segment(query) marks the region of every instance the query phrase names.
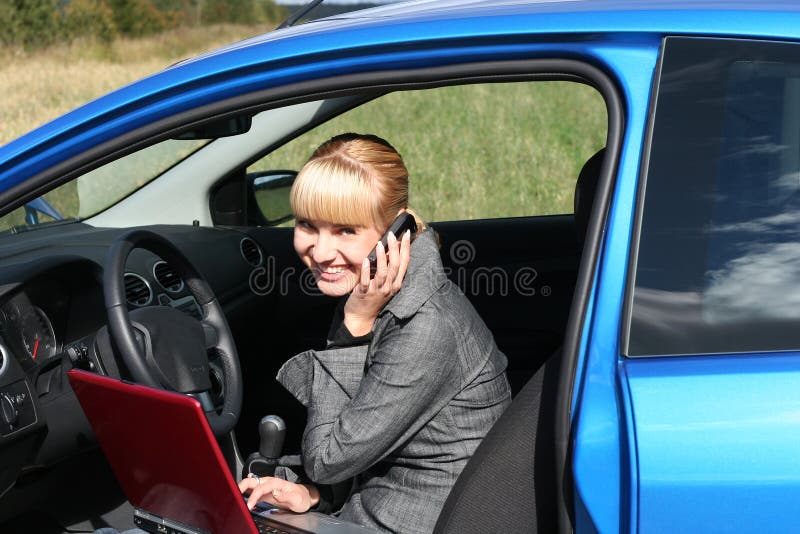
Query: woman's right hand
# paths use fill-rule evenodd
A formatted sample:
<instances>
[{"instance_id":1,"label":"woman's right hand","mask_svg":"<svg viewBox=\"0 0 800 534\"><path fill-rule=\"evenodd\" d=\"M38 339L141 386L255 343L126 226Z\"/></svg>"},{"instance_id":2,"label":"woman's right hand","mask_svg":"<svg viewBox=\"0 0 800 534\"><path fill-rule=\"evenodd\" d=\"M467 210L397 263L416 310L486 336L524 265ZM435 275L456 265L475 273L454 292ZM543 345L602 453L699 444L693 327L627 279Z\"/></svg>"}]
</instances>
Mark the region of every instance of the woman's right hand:
<instances>
[{"instance_id":1,"label":"woman's right hand","mask_svg":"<svg viewBox=\"0 0 800 534\"><path fill-rule=\"evenodd\" d=\"M406 231L399 241L394 235L389 233L387 251L379 241L376 247L377 264L374 278L370 278L370 271L369 260L365 258L362 263L359 282L355 286L344 306L344 323L352 335L359 336L367 334L371 329L380 311L386 304L401 288L410 260L410 231Z\"/></svg>"},{"instance_id":2,"label":"woman's right hand","mask_svg":"<svg viewBox=\"0 0 800 534\"><path fill-rule=\"evenodd\" d=\"M294 483L275 477L259 477L253 478L249 477L243 479L239 484L240 491L244 494L250 492L247 503L248 509L252 510L258 501L264 501L277 507L299 513L305 512L319 503L319 492L315 486Z\"/></svg>"}]
</instances>

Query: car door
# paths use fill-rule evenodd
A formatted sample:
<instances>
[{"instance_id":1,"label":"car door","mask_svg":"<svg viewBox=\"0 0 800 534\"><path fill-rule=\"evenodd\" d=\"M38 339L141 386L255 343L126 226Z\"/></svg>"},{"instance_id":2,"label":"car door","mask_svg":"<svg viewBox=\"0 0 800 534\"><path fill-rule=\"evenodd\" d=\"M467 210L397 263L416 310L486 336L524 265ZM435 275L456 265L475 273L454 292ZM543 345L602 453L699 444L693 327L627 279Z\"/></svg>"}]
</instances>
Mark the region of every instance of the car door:
<instances>
[{"instance_id":1,"label":"car door","mask_svg":"<svg viewBox=\"0 0 800 534\"><path fill-rule=\"evenodd\" d=\"M800 229L800 65L796 43L673 37L664 42L649 133L650 145L643 162L624 305L618 322L593 318L594 331L587 342L586 366L575 448L576 479L582 499L578 512L588 530L742 532L782 531L798 523L797 499L800 494L800 463L796 448L800 440L800 391L797 387L800 367L800 331L797 327L800 293ZM604 503L592 494L609 479L619 481ZM600 291L596 309L608 309L614 301ZM604 451L613 461L610 467L596 464ZM618 282L598 281L598 288ZM604 427L609 437L597 438Z\"/></svg>"}]
</instances>

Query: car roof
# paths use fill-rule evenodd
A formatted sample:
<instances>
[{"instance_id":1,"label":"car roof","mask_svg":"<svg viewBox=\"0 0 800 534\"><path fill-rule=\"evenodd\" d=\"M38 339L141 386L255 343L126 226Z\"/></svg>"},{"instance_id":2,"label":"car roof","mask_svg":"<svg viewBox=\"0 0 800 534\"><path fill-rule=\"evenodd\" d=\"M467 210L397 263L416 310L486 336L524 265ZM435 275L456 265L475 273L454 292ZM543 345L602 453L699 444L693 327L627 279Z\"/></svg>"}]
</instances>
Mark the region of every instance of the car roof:
<instances>
[{"instance_id":1,"label":"car roof","mask_svg":"<svg viewBox=\"0 0 800 534\"><path fill-rule=\"evenodd\" d=\"M795 0L770 0L755 2L751 0L471 0L412 0L345 13L261 35L197 57L205 58L245 47L257 46L303 35L321 36L367 28L381 28L404 27L407 39L414 39L422 35L452 37L463 24L476 34L503 33L618 33L692 34L800 39L800 3ZM375 37L388 40L390 36L383 34Z\"/></svg>"},{"instance_id":2,"label":"car roof","mask_svg":"<svg viewBox=\"0 0 800 534\"><path fill-rule=\"evenodd\" d=\"M29 173L20 171L15 179L7 181L16 161L23 160L27 153L41 151L43 146L66 136L92 122L102 122L142 103L170 97L190 87L197 87L209 79L234 76L255 68L268 69L269 65L337 51L428 41L451 41L467 37L485 37L534 35L623 34L647 35L659 39L664 35L697 35L800 40L800 3L791 0L758 2L750 0L722 1L702 0L698 1L582 0L414 0L339 15L267 33L182 62L83 106L0 148L0 190L12 185ZM170 114L165 102L164 115Z\"/></svg>"}]
</instances>

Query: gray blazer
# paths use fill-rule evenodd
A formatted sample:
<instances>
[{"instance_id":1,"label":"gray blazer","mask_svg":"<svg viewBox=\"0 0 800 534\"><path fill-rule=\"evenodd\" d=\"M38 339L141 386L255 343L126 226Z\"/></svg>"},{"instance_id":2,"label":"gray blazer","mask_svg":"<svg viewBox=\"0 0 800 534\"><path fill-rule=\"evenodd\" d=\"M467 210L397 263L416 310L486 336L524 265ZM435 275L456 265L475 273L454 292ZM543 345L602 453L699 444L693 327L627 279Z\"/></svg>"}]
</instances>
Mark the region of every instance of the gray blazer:
<instances>
[{"instance_id":1,"label":"gray blazer","mask_svg":"<svg viewBox=\"0 0 800 534\"><path fill-rule=\"evenodd\" d=\"M302 461L307 476L316 483L330 484L353 478L353 490L338 516L364 525L395 532L431 532L443 504L460 472L486 433L511 401L505 370L507 361L495 344L491 333L460 289L446 278L432 230L422 232L412 243L409 268L400 291L384 306L373 327L373 338L368 345L304 352L292 358L280 369L277 380L307 408L308 416L302 444Z\"/></svg>"}]
</instances>

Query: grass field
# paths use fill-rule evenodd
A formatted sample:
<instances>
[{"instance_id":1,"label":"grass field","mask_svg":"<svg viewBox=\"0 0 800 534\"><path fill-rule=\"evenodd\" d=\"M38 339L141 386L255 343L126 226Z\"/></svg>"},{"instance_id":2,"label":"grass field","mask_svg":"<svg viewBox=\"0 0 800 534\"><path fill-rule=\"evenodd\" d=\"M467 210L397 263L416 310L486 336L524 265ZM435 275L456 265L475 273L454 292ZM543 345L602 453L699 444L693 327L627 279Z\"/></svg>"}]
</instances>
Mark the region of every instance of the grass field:
<instances>
[{"instance_id":1,"label":"grass field","mask_svg":"<svg viewBox=\"0 0 800 534\"><path fill-rule=\"evenodd\" d=\"M606 116L603 100L593 88L572 82L519 82L508 84L484 84L394 93L381 97L307 133L253 165L249 170L298 169L316 146L333 135L347 131L373 133L388 139L404 156L411 175L411 204L425 219L436 220L563 213L571 213L574 183L583 162L605 144ZM183 59L213 48L263 32L268 28L220 26L198 30L180 30L149 38L120 40L106 47L90 40L31 54L13 50L0 50L0 84L5 94L0 106L0 144L89 100ZM86 212L87 203L80 209L76 187L69 184L48 194L48 200L68 216ZM0 222L0 228L23 222L21 210ZM117 177L118 182L136 183L140 176ZM108 183L109 190L119 185Z\"/></svg>"},{"instance_id":2,"label":"grass field","mask_svg":"<svg viewBox=\"0 0 800 534\"><path fill-rule=\"evenodd\" d=\"M160 70L178 61L227 44L268 31L271 27L220 25L201 28L183 28L151 37L135 39L121 38L108 45L92 40L78 40L70 44L59 45L35 52L27 52L21 49L0 47L0 85L3 95L0 105L0 146L34 128L82 104L129 83Z\"/></svg>"},{"instance_id":3,"label":"grass field","mask_svg":"<svg viewBox=\"0 0 800 534\"><path fill-rule=\"evenodd\" d=\"M0 48L0 87L4 95L0 102L0 146L37 127L87 102L148 75L159 71L176 62L239 40L247 38L269 31L273 26L218 25L200 28L183 28L144 38L120 38L108 45L89 38L30 52L17 48ZM72 182L48 194L46 198L65 216L77 216L80 210L76 185ZM18 209L0 220L0 230L24 223L24 210ZM109 184L109 189L115 189L114 184Z\"/></svg>"},{"instance_id":4,"label":"grass field","mask_svg":"<svg viewBox=\"0 0 800 534\"><path fill-rule=\"evenodd\" d=\"M519 82L500 84L482 84L439 88L431 90L391 93L332 120L279 149L255 165L254 170L299 169L315 147L336 134L351 131L377 134L392 143L404 157L410 176L410 203L424 218L432 221L550 214L571 213L575 181L583 163L606 143L606 111L601 95L588 86L571 82Z\"/></svg>"}]
</instances>

